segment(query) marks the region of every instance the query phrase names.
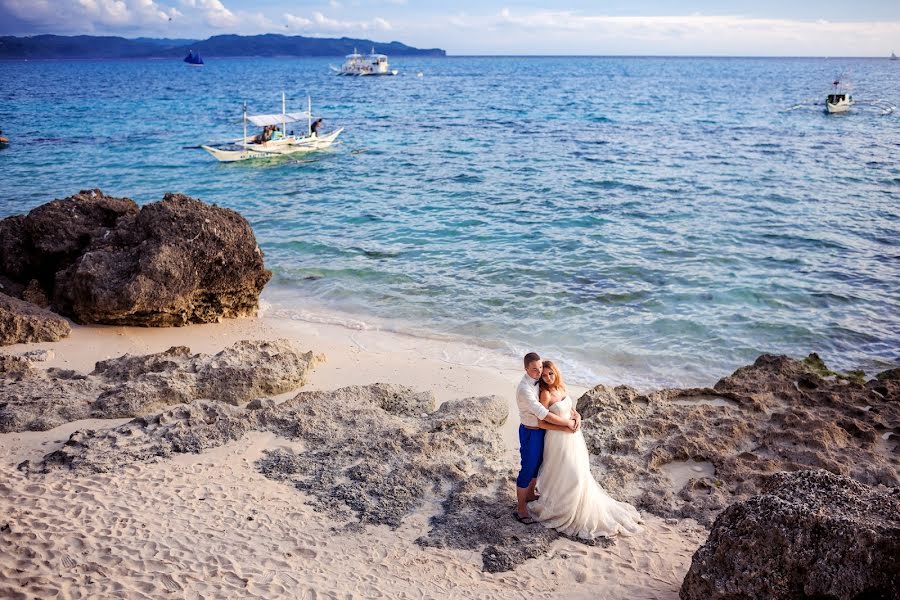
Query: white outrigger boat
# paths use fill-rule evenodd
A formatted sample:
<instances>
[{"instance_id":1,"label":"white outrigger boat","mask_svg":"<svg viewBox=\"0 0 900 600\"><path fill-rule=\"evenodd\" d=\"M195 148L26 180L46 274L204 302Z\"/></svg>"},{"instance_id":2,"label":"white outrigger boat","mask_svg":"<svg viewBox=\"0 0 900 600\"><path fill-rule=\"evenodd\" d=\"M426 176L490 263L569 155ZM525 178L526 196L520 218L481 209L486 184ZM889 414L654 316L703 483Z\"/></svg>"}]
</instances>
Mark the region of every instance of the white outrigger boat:
<instances>
[{"instance_id":1,"label":"white outrigger boat","mask_svg":"<svg viewBox=\"0 0 900 600\"><path fill-rule=\"evenodd\" d=\"M330 67L336 74L344 76L395 76L399 71L390 69L387 56L383 54L376 54L373 48L371 53L366 56L359 54L355 49L352 54L346 55L344 63L340 69L333 66Z\"/></svg>"},{"instance_id":2,"label":"white outrigger boat","mask_svg":"<svg viewBox=\"0 0 900 600\"><path fill-rule=\"evenodd\" d=\"M849 85L845 86L840 79L833 81L833 87L831 93L827 95L825 104L826 110L829 114L842 113L849 111L854 102L852 97L849 92Z\"/></svg>"},{"instance_id":3,"label":"white outrigger boat","mask_svg":"<svg viewBox=\"0 0 900 600\"><path fill-rule=\"evenodd\" d=\"M308 111L287 113L285 96L282 92L282 114L247 115L246 102L243 106L243 122L244 134L242 138L224 146L201 145L200 147L221 162L233 162L251 159L272 158L320 150L330 147L343 130L343 127L322 136L312 130L312 122L311 98L308 98ZM247 130L247 122L273 132L272 138L268 139L259 135L248 139ZM292 132L287 133L287 124L307 121L307 135L297 136Z\"/></svg>"}]
</instances>

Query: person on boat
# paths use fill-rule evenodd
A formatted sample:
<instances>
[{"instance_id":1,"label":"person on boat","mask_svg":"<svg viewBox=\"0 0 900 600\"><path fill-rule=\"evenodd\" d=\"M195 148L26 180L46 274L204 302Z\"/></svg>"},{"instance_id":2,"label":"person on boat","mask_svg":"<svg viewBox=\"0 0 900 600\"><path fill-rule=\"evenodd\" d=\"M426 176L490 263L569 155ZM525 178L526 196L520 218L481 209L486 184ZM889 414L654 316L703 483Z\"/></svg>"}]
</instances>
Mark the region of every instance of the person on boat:
<instances>
[{"instance_id":1,"label":"person on boat","mask_svg":"<svg viewBox=\"0 0 900 600\"><path fill-rule=\"evenodd\" d=\"M310 132L311 136L317 136L319 130L322 125L323 119L319 118L311 123L310 128Z\"/></svg>"},{"instance_id":2,"label":"person on boat","mask_svg":"<svg viewBox=\"0 0 900 600\"><path fill-rule=\"evenodd\" d=\"M270 139L271 135L270 126L266 125L268 126L264 126L263 130L252 139L252 143L259 144L264 144Z\"/></svg>"}]
</instances>

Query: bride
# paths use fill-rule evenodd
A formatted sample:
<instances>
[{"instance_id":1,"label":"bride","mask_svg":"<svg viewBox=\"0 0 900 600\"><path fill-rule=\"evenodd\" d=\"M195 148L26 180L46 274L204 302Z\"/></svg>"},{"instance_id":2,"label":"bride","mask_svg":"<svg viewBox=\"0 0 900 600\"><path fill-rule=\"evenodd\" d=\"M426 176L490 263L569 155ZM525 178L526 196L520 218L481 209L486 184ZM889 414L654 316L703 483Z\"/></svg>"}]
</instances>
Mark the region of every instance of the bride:
<instances>
[{"instance_id":1,"label":"bride","mask_svg":"<svg viewBox=\"0 0 900 600\"><path fill-rule=\"evenodd\" d=\"M538 498L528 504L529 514L548 528L553 528L565 534L586 539L634 534L640 531L641 515L632 505L612 499L595 480L590 470L589 455L581 429L574 433L553 429L550 424L545 435L543 458L537 480ZM564 418L569 418L574 410L572 398L568 396L560 371L552 361L544 361L540 385L540 402L551 411Z\"/></svg>"}]
</instances>

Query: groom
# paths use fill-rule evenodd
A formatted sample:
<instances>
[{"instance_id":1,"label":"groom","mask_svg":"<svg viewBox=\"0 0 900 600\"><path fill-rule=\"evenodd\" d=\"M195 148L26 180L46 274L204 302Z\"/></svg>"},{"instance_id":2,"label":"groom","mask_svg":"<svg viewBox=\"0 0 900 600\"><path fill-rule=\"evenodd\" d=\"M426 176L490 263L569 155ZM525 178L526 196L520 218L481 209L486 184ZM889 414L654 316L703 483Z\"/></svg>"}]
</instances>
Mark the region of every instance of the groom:
<instances>
[{"instance_id":1,"label":"groom","mask_svg":"<svg viewBox=\"0 0 900 600\"><path fill-rule=\"evenodd\" d=\"M516 397L521 422L519 430L521 468L516 481L517 509L513 516L521 523L530 524L535 522L528 513L526 504L536 498L534 491L538 471L542 461L545 429L556 429L574 432L579 424L577 419L567 420L551 412L539 402L539 385L542 372L542 359L536 352L529 352L523 358L525 373L517 388Z\"/></svg>"}]
</instances>

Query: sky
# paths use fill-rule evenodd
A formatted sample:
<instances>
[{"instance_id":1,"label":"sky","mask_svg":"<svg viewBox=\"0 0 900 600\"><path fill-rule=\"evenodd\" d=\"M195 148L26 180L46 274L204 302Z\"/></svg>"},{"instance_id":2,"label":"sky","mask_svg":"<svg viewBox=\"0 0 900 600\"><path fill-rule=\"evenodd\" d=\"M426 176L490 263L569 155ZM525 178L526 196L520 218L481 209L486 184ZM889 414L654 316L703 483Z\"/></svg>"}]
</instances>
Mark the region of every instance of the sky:
<instances>
[{"instance_id":1,"label":"sky","mask_svg":"<svg viewBox=\"0 0 900 600\"><path fill-rule=\"evenodd\" d=\"M459 1L389 0L0 0L0 35L77 34L204 39L210 35L273 33L326 37L359 37L384 42L396 40L418 47L439 47L454 55L484 54L547 55L720 55L743 56L885 56L900 49L900 0L702 0L677 2L669 0L547 1L463 0Z\"/></svg>"}]
</instances>

